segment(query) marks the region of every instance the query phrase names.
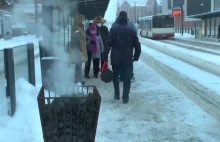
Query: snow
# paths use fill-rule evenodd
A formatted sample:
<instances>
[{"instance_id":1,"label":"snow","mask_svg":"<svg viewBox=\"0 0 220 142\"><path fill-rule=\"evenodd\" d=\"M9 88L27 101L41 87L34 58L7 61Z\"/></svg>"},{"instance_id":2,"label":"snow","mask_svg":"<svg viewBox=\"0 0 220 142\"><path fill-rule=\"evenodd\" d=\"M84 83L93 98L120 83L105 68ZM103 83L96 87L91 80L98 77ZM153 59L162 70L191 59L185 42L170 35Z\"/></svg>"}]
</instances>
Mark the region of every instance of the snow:
<instances>
[{"instance_id":1,"label":"snow","mask_svg":"<svg viewBox=\"0 0 220 142\"><path fill-rule=\"evenodd\" d=\"M24 36L15 37L12 39L8 40L0 39L0 50L6 48L12 48L17 46L21 46L26 44L29 43L34 43L35 45L38 44L39 41L42 40L42 37L38 38L37 39L36 35L28 35Z\"/></svg>"},{"instance_id":2,"label":"snow","mask_svg":"<svg viewBox=\"0 0 220 142\"><path fill-rule=\"evenodd\" d=\"M178 33L175 33L175 38L184 38L191 39L189 38L194 39L195 39L195 35L187 34L189 33L184 33L182 37L182 34Z\"/></svg>"},{"instance_id":3,"label":"snow","mask_svg":"<svg viewBox=\"0 0 220 142\"><path fill-rule=\"evenodd\" d=\"M118 101L113 100L113 87L112 83L108 84L104 84L98 79L93 79L87 80L87 84L91 85L96 85L102 97L98 126L96 136L96 142L136 142L161 141L165 142L188 141L203 141L218 142L220 139L220 123L211 117L204 111L196 105L175 88L162 77L144 63L144 62L140 61L134 64L136 81L132 83L132 86L130 96L130 102L125 105ZM0 141L5 142L10 142L14 141L19 142L43 142L43 139L39 114L37 103L37 96L41 83L40 62L38 57L36 60L36 87L32 86L25 80L21 78L16 82L17 94L17 110L14 117L10 117L6 115L0 116ZM151 54L154 52L146 50ZM157 56L161 56L158 53Z\"/></svg>"},{"instance_id":4,"label":"snow","mask_svg":"<svg viewBox=\"0 0 220 142\"><path fill-rule=\"evenodd\" d=\"M182 61L178 60L177 60L174 58L164 54L152 49L147 47L144 45L142 45L142 48L143 52L144 52L151 55L152 56L157 60L169 66L170 67L186 76L202 85L210 89L220 95L220 86L219 88L220 82L220 77L217 76L202 70L198 68L188 64Z\"/></svg>"},{"instance_id":5,"label":"snow","mask_svg":"<svg viewBox=\"0 0 220 142\"><path fill-rule=\"evenodd\" d=\"M207 44L216 45L220 46L220 44L216 38L195 38L195 36L193 35L188 34L184 33L183 37L181 34L175 33L175 38L183 40L186 40L196 42Z\"/></svg>"},{"instance_id":6,"label":"snow","mask_svg":"<svg viewBox=\"0 0 220 142\"><path fill-rule=\"evenodd\" d=\"M58 57L44 57L40 59L44 60L48 60L61 59Z\"/></svg>"},{"instance_id":7,"label":"snow","mask_svg":"<svg viewBox=\"0 0 220 142\"><path fill-rule=\"evenodd\" d=\"M204 50L216 53L220 53L220 47L219 50L211 49L198 46L190 45L188 44L180 43L173 41L169 40L168 42L172 44L173 43L177 44L181 46L181 45L190 47L191 48L201 49Z\"/></svg>"},{"instance_id":8,"label":"snow","mask_svg":"<svg viewBox=\"0 0 220 142\"><path fill-rule=\"evenodd\" d=\"M217 65L220 65L220 60L219 56L207 53L200 52L187 49L186 49L173 45L160 42L148 39L145 39L145 40L154 44L164 49L165 48L169 50L172 50L177 52L183 54L195 57L199 59L201 59Z\"/></svg>"}]
</instances>

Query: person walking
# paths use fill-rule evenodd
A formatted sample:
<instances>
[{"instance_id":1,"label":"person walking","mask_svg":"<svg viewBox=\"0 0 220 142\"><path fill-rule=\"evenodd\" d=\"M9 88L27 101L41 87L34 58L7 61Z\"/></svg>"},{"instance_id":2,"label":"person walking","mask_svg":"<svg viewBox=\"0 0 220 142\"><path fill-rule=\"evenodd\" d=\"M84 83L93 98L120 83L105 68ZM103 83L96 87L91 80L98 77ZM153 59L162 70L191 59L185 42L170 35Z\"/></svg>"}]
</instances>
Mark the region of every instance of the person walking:
<instances>
[{"instance_id":1,"label":"person walking","mask_svg":"<svg viewBox=\"0 0 220 142\"><path fill-rule=\"evenodd\" d=\"M132 71L133 61L138 61L141 53L141 48L136 32L130 28L127 27L128 22L127 18L127 14L122 14L118 17L117 22L117 26L111 28L108 39L107 40L107 47L104 53L104 64L108 64L108 55L111 50L111 62L113 73L114 98L117 100L121 99L120 98L119 79L119 75L121 75L123 80L123 96L122 94L123 103L128 103L131 84L131 78ZM135 53L134 51L135 48Z\"/></svg>"},{"instance_id":2,"label":"person walking","mask_svg":"<svg viewBox=\"0 0 220 142\"><path fill-rule=\"evenodd\" d=\"M94 73L94 77L97 78L98 78L98 75L100 70L99 66L101 57L102 52L103 54L104 48L104 47L101 36L96 34L98 31L96 26L97 25L93 24L89 27L89 36L91 40L91 44L92 43L90 47L89 48L90 52L91 50L92 55L93 65Z\"/></svg>"},{"instance_id":3,"label":"person walking","mask_svg":"<svg viewBox=\"0 0 220 142\"><path fill-rule=\"evenodd\" d=\"M118 21L120 16L124 15L128 15L127 14L125 11L121 11L119 14L119 15L116 20L113 24L111 28L113 28L117 26L118 26ZM127 18L127 27L131 29L136 32L137 35L137 30L134 24ZM133 64L132 66L132 72L131 77L131 81L134 81L135 80L134 73ZM122 78L120 75L120 79L122 82Z\"/></svg>"}]
</instances>

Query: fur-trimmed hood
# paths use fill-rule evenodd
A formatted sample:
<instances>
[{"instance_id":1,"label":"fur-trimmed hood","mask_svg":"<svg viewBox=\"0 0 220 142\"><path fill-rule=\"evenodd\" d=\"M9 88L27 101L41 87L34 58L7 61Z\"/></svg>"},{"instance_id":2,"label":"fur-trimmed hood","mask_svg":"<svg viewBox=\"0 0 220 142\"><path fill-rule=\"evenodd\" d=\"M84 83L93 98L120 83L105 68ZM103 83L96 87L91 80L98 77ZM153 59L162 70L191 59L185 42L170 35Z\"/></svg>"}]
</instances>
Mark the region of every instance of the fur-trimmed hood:
<instances>
[{"instance_id":1,"label":"fur-trimmed hood","mask_svg":"<svg viewBox=\"0 0 220 142\"><path fill-rule=\"evenodd\" d=\"M98 16L94 18L93 23L95 24L100 23L104 24L104 21L102 17L100 16Z\"/></svg>"}]
</instances>

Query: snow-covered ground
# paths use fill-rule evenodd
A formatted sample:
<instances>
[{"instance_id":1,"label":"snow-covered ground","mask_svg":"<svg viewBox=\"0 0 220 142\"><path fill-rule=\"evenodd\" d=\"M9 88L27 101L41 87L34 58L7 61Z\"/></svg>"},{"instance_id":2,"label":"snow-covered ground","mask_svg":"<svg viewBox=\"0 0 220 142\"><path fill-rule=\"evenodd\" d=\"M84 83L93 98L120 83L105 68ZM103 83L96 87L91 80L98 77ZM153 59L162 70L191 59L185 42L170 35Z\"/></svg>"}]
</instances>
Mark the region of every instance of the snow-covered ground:
<instances>
[{"instance_id":1,"label":"snow-covered ground","mask_svg":"<svg viewBox=\"0 0 220 142\"><path fill-rule=\"evenodd\" d=\"M144 62L140 61L135 64L135 73L136 81L132 83L132 86L130 96L130 102L125 105L118 101L113 100L113 88L112 84L103 84L99 79L93 79L87 80L87 84L96 85L100 92L102 99L100 114L97 131L96 142L149 142L153 141L162 142L193 141L212 142L220 142L220 123L211 117L204 111L196 105L183 94L174 87L161 76L149 67ZM40 68L39 59L36 59L36 75L37 83L36 88L27 83L28 82L20 78L17 82L17 111L13 119L4 114L0 116L0 142L10 142L14 141L19 142L43 142L41 127L37 103L37 95L41 82Z\"/></svg>"},{"instance_id":2,"label":"snow-covered ground","mask_svg":"<svg viewBox=\"0 0 220 142\"><path fill-rule=\"evenodd\" d=\"M0 39L0 50L6 48L12 48L14 47L23 45L29 43L34 43L35 45L38 44L38 41L43 39L41 38L43 37L37 38L36 35L28 35L24 36L15 37L12 39L8 40Z\"/></svg>"},{"instance_id":3,"label":"snow-covered ground","mask_svg":"<svg viewBox=\"0 0 220 142\"><path fill-rule=\"evenodd\" d=\"M186 46L193 49L202 49L202 50L211 52L216 53L220 53L220 46L219 49L211 49L207 47L206 48L204 47L197 46L187 43L189 44L179 42L179 40L175 41L170 40L166 40L165 42L173 44L178 44L180 46Z\"/></svg>"},{"instance_id":4,"label":"snow-covered ground","mask_svg":"<svg viewBox=\"0 0 220 142\"><path fill-rule=\"evenodd\" d=\"M219 43L217 38L196 38L194 37L196 36L192 35L185 33L184 33L183 37L181 34L177 33L175 33L175 38L183 40L187 40L191 41L196 42L207 44L215 45L220 46L220 41Z\"/></svg>"},{"instance_id":5,"label":"snow-covered ground","mask_svg":"<svg viewBox=\"0 0 220 142\"><path fill-rule=\"evenodd\" d=\"M142 51L152 56L157 60L169 66L175 70L176 70L189 78L196 81L202 85L208 87L206 88L212 89L212 90L220 95L220 77L204 71L194 66L188 64L169 56L152 49L142 45Z\"/></svg>"},{"instance_id":6,"label":"snow-covered ground","mask_svg":"<svg viewBox=\"0 0 220 142\"><path fill-rule=\"evenodd\" d=\"M194 39L195 39L195 35L187 34L189 33L184 33L182 37L182 34L178 33L175 33L175 38L186 38L191 39L189 38Z\"/></svg>"},{"instance_id":7,"label":"snow-covered ground","mask_svg":"<svg viewBox=\"0 0 220 142\"><path fill-rule=\"evenodd\" d=\"M141 40L146 40L144 41L152 43L156 45L158 46L156 47L161 47L163 49L171 50L179 54L183 54L201 59L217 65L220 65L220 60L219 56L207 53L199 52L200 51L195 51L187 49L181 48L175 45L163 43L164 42L160 42L153 40L142 38L140 37ZM199 48L198 46L197 48Z\"/></svg>"}]
</instances>

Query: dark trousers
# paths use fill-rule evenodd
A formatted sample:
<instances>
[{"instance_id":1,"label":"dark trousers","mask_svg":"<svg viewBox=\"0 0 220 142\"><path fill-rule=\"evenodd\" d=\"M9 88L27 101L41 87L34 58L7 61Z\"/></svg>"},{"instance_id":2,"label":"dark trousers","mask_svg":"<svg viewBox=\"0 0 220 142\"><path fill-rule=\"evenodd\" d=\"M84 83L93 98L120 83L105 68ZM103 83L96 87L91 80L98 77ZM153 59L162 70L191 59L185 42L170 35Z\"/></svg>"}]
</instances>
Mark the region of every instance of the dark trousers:
<instances>
[{"instance_id":1,"label":"dark trousers","mask_svg":"<svg viewBox=\"0 0 220 142\"><path fill-rule=\"evenodd\" d=\"M87 52L88 58L88 60L85 64L85 76L88 76L90 71L91 65L92 56L92 52Z\"/></svg>"},{"instance_id":2,"label":"dark trousers","mask_svg":"<svg viewBox=\"0 0 220 142\"><path fill-rule=\"evenodd\" d=\"M124 101L128 101L129 100L129 96L131 84L131 77L132 71L132 67L128 67L116 66L113 65L112 67L113 71L113 83L115 92L115 96L119 96L120 95L119 82L120 82L119 77L121 75L123 82L123 94L122 98Z\"/></svg>"},{"instance_id":3,"label":"dark trousers","mask_svg":"<svg viewBox=\"0 0 220 142\"><path fill-rule=\"evenodd\" d=\"M93 63L94 75L97 76L100 70L99 65L100 67L100 59L99 58L95 58L94 60L93 58Z\"/></svg>"},{"instance_id":4,"label":"dark trousers","mask_svg":"<svg viewBox=\"0 0 220 142\"><path fill-rule=\"evenodd\" d=\"M101 55L101 69L103 65L104 64L104 60L103 53Z\"/></svg>"},{"instance_id":5,"label":"dark trousers","mask_svg":"<svg viewBox=\"0 0 220 142\"><path fill-rule=\"evenodd\" d=\"M134 72L133 63L131 69L132 69L131 72L132 70L131 74L131 78L135 77L134 76ZM120 76L119 74L121 81L122 79L123 73L121 72L120 71Z\"/></svg>"}]
</instances>

